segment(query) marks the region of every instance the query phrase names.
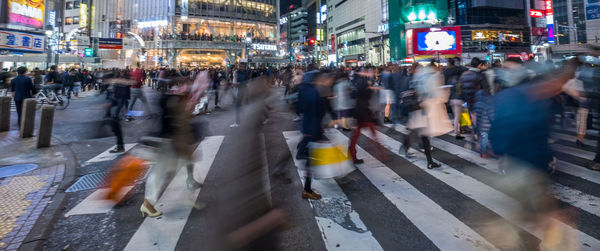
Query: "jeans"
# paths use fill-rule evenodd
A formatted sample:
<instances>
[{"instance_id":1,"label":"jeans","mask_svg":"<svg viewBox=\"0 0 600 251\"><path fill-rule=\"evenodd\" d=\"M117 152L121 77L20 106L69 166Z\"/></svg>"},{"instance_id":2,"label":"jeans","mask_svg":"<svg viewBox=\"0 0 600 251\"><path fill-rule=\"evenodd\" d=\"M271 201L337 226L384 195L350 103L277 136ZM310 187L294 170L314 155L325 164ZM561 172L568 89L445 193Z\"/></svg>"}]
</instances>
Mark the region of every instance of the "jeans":
<instances>
[{"instance_id":1,"label":"jeans","mask_svg":"<svg viewBox=\"0 0 600 251\"><path fill-rule=\"evenodd\" d=\"M140 88L131 88L131 98L132 100L129 106L129 110L133 110L133 108L137 100L139 98L144 106L144 108L146 113L150 111L148 107L147 101L142 89Z\"/></svg>"},{"instance_id":2,"label":"jeans","mask_svg":"<svg viewBox=\"0 0 600 251\"><path fill-rule=\"evenodd\" d=\"M487 152L488 137L488 133L486 132L481 132L480 135L480 153L482 154L486 154Z\"/></svg>"},{"instance_id":3,"label":"jeans","mask_svg":"<svg viewBox=\"0 0 600 251\"><path fill-rule=\"evenodd\" d=\"M20 101L16 101L15 99L14 103L15 102L16 109L18 118L18 122L17 124L20 129L21 122L22 110L22 106L23 102L22 100Z\"/></svg>"}]
</instances>

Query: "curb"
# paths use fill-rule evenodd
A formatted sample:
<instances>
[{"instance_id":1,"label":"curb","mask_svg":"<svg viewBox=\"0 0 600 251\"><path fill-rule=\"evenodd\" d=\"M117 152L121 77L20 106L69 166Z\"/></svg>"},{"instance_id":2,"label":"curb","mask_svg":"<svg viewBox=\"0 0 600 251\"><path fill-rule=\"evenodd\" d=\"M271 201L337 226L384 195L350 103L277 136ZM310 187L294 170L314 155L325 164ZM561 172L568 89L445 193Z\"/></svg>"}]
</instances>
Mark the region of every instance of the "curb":
<instances>
[{"instance_id":1,"label":"curb","mask_svg":"<svg viewBox=\"0 0 600 251\"><path fill-rule=\"evenodd\" d=\"M67 195L64 191L76 180L77 166L77 157L69 146L55 137L52 137L62 143L58 147L57 151L62 151L66 153L70 152L72 157L66 159L63 178L56 192L52 198L52 202L46 207L22 243L18 250L43 250L43 246L50 235L55 224L64 210L64 206L66 202Z\"/></svg>"}]
</instances>

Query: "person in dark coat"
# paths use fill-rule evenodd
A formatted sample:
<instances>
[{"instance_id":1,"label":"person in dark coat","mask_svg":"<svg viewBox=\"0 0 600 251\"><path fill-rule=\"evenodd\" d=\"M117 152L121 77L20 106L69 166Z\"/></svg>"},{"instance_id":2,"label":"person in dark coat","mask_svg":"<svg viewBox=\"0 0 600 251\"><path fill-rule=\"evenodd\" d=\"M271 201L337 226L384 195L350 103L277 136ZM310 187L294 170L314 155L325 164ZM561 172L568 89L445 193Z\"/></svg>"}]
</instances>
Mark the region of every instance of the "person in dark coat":
<instances>
[{"instance_id":1,"label":"person in dark coat","mask_svg":"<svg viewBox=\"0 0 600 251\"><path fill-rule=\"evenodd\" d=\"M486 61L482 61L476 57L472 59L469 69L460 76L456 90L456 94L457 98L467 103L468 109L470 114L471 120L476 132L477 117L475 115L473 108L476 100L475 95L478 90L484 90L488 94L490 94L490 87L486 76L482 72L486 65Z\"/></svg>"},{"instance_id":2,"label":"person in dark coat","mask_svg":"<svg viewBox=\"0 0 600 251\"><path fill-rule=\"evenodd\" d=\"M15 104L17 112L18 120L18 126L20 127L21 122L22 108L23 101L28 98L32 98L36 90L35 89L32 79L26 76L27 68L22 66L17 69L18 76L11 80L11 90L13 93L13 97Z\"/></svg>"},{"instance_id":3,"label":"person in dark coat","mask_svg":"<svg viewBox=\"0 0 600 251\"><path fill-rule=\"evenodd\" d=\"M356 157L356 145L362 128L369 128L374 138L377 139L377 135L375 129L375 123L376 119L370 108L370 103L375 87L372 87L368 79L368 78L373 76L372 69L365 69L354 78L356 104L353 113L354 118L356 119L357 125L354 129L350 138L349 149L352 159L355 164L361 164L365 161ZM377 144L384 159L387 159L384 148L378 142Z\"/></svg>"}]
</instances>

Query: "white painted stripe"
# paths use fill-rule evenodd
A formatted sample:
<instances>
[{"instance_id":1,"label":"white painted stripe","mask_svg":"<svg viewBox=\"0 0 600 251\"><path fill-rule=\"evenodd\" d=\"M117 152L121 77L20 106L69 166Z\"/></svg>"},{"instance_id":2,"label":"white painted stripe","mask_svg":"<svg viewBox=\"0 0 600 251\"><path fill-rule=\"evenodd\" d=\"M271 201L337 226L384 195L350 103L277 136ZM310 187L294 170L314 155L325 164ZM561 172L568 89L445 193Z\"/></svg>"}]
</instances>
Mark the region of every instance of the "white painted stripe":
<instances>
[{"instance_id":1,"label":"white painted stripe","mask_svg":"<svg viewBox=\"0 0 600 251\"><path fill-rule=\"evenodd\" d=\"M494 172L498 172L498 160L494 159L481 159L478 153L438 138L433 138L430 139L433 146L453 154L487 169ZM558 160L556 168L557 170L595 183L600 185L600 172L590 170L586 168L570 163L564 161ZM405 134L408 132L404 126L397 124L395 130ZM391 125L385 125L387 127L392 129Z\"/></svg>"},{"instance_id":2,"label":"white painted stripe","mask_svg":"<svg viewBox=\"0 0 600 251\"><path fill-rule=\"evenodd\" d=\"M556 139L572 142L576 142L574 141L578 138L575 136L569 135L561 133L551 131L550 136L551 134L551 138ZM592 146L596 146L597 142L598 141L594 140L584 138L584 144Z\"/></svg>"},{"instance_id":3,"label":"white painted stripe","mask_svg":"<svg viewBox=\"0 0 600 251\"><path fill-rule=\"evenodd\" d=\"M327 207L336 208L336 212L341 215L321 214L318 210L314 210L316 214L315 218L321 232L325 245L328 250L346 250L350 251L354 250L358 251L367 250L384 250L378 242L367 228L360 218L357 212L352 209L352 205L347 197L334 179L316 179L312 181L312 188L322 195L322 199L317 202L309 200L311 207L315 208L315 204L320 204L319 208ZM304 184L303 172L299 170L304 166L303 161L295 159L296 147L301 137L300 131L284 132L283 133L297 168L302 181ZM347 225L354 225L355 229L346 229ZM344 225L340 224L343 220ZM342 206L344 210L340 210Z\"/></svg>"},{"instance_id":4,"label":"white painted stripe","mask_svg":"<svg viewBox=\"0 0 600 251\"><path fill-rule=\"evenodd\" d=\"M590 213L600 217L600 198L592 195L586 194L580 191L553 181L552 188L555 193L556 197L572 205ZM447 143L457 147L452 149L439 147L438 148L443 149L463 159L480 166L495 173L499 174L499 160L493 159L484 159L479 156L479 154L473 151L459 147L453 144L446 142ZM406 129L399 126L396 127L400 132L407 133ZM563 166L565 162L559 162L558 165ZM432 138L432 141L440 139ZM575 169L570 169L570 171L577 170ZM597 172L595 175L598 176ZM589 169L584 169L589 171Z\"/></svg>"},{"instance_id":5,"label":"white painted stripe","mask_svg":"<svg viewBox=\"0 0 600 251\"><path fill-rule=\"evenodd\" d=\"M365 160L364 164L358 165L359 169L384 196L391 202L424 234L438 247L445 250L495 250L496 248L480 235L426 196L397 174L357 145L357 157ZM348 139L342 133L336 130L330 130L328 136L334 138L337 142Z\"/></svg>"},{"instance_id":6,"label":"white painted stripe","mask_svg":"<svg viewBox=\"0 0 600 251\"><path fill-rule=\"evenodd\" d=\"M595 156L595 153L591 152L585 150L562 145L558 144L552 144L551 146L552 150L561 152L589 160L593 160Z\"/></svg>"},{"instance_id":7,"label":"white painted stripe","mask_svg":"<svg viewBox=\"0 0 600 251\"><path fill-rule=\"evenodd\" d=\"M130 240L124 250L174 250L190 214L195 204L196 199L201 189L190 191L186 189L186 182L187 174L184 166L177 173L166 189L156 205L157 209L163 212L162 217L153 218L147 217ZM202 153L200 161L196 162L194 168L194 177L198 182L203 183L210 168L218 152L224 137L225 136L211 136L205 138L199 145L194 154Z\"/></svg>"},{"instance_id":8,"label":"white painted stripe","mask_svg":"<svg viewBox=\"0 0 600 251\"><path fill-rule=\"evenodd\" d=\"M541 229L536 228L532 225L526 224L514 214L522 210L519 202L504 194L444 164L443 163L441 168L430 170L425 170L431 175L484 206L501 216L510 222L529 232L535 236L541 239L543 235ZM557 220L553 219L552 221L560 226L563 231L571 236L578 236L579 246L579 250L594 250L589 247L596 247L600 246L600 241L572 227ZM377 130L377 136L383 145L391 151L397 154L401 145L401 143L382 133ZM408 160L423 169L426 169L427 163L423 153L417 152L416 157ZM368 137L372 137L367 133L362 133ZM462 152L466 152L463 148Z\"/></svg>"},{"instance_id":9,"label":"white painted stripe","mask_svg":"<svg viewBox=\"0 0 600 251\"><path fill-rule=\"evenodd\" d=\"M95 191L78 204L65 214L65 218L74 215L98 214L107 213L112 210L113 206L116 205L116 202L109 200L105 200L104 195L111 189L107 188L103 188ZM134 186L125 186L119 193L116 197L119 198L128 193Z\"/></svg>"},{"instance_id":10,"label":"white painted stripe","mask_svg":"<svg viewBox=\"0 0 600 251\"><path fill-rule=\"evenodd\" d=\"M85 162L82 166L84 166L91 163L107 161L113 160L119 156L120 155L124 153L125 152L117 153L110 153L109 151L115 148L117 146L115 145L110 148L106 150L102 153L89 160ZM132 148L138 143L132 143L130 144L126 144L124 145L125 151L126 152Z\"/></svg>"}]
</instances>

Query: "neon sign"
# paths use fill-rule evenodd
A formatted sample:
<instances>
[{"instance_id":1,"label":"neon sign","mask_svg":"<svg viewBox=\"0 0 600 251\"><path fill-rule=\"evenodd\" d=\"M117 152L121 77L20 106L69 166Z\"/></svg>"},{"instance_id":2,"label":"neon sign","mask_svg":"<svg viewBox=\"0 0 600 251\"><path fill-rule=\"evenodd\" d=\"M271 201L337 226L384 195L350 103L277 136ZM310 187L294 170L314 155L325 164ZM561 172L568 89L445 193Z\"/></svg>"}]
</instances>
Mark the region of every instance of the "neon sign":
<instances>
[{"instance_id":1,"label":"neon sign","mask_svg":"<svg viewBox=\"0 0 600 251\"><path fill-rule=\"evenodd\" d=\"M553 12L553 5L552 0L546 0L545 3L546 17L548 36L548 43L550 44L554 44L555 42L554 31Z\"/></svg>"},{"instance_id":2,"label":"neon sign","mask_svg":"<svg viewBox=\"0 0 600 251\"><path fill-rule=\"evenodd\" d=\"M45 6L44 5L44 0L8 0L9 16L9 23L11 24L25 26L33 28L43 28Z\"/></svg>"},{"instance_id":3,"label":"neon sign","mask_svg":"<svg viewBox=\"0 0 600 251\"><path fill-rule=\"evenodd\" d=\"M530 17L540 18L544 16L544 12L543 10L539 10L531 9L529 12Z\"/></svg>"}]
</instances>

